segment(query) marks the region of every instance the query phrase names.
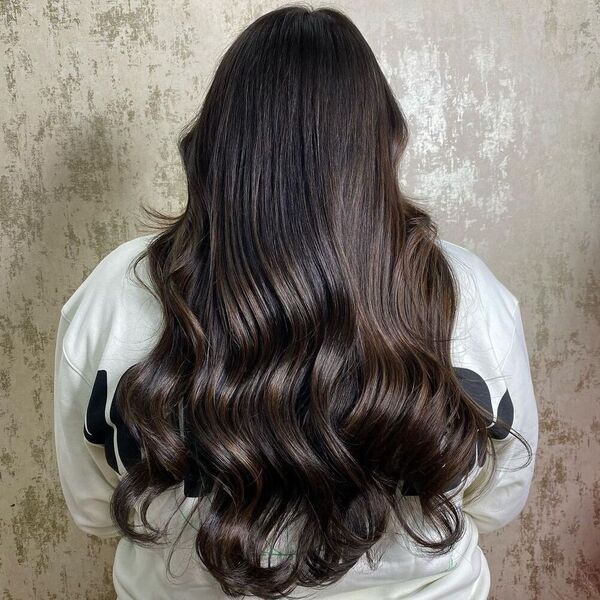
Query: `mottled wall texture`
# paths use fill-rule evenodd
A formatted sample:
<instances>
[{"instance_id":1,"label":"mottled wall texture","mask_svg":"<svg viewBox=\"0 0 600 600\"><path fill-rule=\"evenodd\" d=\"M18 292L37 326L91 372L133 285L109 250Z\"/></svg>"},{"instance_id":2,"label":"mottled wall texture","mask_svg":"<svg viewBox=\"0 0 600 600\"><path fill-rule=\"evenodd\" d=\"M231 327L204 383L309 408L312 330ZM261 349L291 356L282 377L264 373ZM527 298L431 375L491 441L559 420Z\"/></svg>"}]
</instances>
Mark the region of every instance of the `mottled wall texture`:
<instances>
[{"instance_id":1,"label":"mottled wall texture","mask_svg":"<svg viewBox=\"0 0 600 600\"><path fill-rule=\"evenodd\" d=\"M352 0L329 4L347 11L368 38L409 119L412 136L401 175L407 191L430 202L444 237L477 251L521 302L540 412L540 443L537 474L528 505L517 522L481 539L492 569L492 599L577 600L600 597L600 366L600 56L600 2L590 0ZM140 201L173 211L183 204L185 190L175 140L178 131L199 106L217 60L235 35L251 20L278 4L245 0L88 0L0 0L0 168L1 274L0 363L0 593L5 600L114 598L111 581L113 546L78 531L68 517L57 478L52 435L53 350L60 306L99 260L116 245L139 234Z\"/></svg>"}]
</instances>

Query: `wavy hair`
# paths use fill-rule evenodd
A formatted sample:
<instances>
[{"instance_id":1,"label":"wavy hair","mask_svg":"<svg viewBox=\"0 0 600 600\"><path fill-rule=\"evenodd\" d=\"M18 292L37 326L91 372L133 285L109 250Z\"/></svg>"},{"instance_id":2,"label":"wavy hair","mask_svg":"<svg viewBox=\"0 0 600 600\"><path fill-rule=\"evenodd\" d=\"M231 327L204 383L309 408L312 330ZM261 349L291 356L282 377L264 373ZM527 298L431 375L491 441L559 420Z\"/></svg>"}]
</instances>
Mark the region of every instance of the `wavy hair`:
<instances>
[{"instance_id":1,"label":"wavy hair","mask_svg":"<svg viewBox=\"0 0 600 600\"><path fill-rule=\"evenodd\" d=\"M373 569L375 545L396 523L429 554L445 553L463 536L463 517L452 499L479 456L496 458L488 430L491 416L462 387L450 359L450 345L457 304L458 285L438 243L436 226L425 210L399 190L398 169L409 135L404 115L366 40L349 18L336 9L283 6L256 19L233 42L218 65L200 111L184 129L177 141L187 180L187 203L183 214L174 217L143 207L158 224L159 232L136 262L146 258L152 291L165 316L160 338L144 360L128 369L120 381L114 401L141 450L141 458L123 475L111 499L112 516L124 535L142 544L158 543L164 530L149 523L146 512L155 497L194 476L198 482L196 553L227 595L282 598L299 586L322 587L339 580L364 554ZM275 553L275 544L285 532L291 553ZM419 526L419 517L434 528L440 539L430 539ZM143 528L131 524L131 513L139 506Z\"/></svg>"}]
</instances>

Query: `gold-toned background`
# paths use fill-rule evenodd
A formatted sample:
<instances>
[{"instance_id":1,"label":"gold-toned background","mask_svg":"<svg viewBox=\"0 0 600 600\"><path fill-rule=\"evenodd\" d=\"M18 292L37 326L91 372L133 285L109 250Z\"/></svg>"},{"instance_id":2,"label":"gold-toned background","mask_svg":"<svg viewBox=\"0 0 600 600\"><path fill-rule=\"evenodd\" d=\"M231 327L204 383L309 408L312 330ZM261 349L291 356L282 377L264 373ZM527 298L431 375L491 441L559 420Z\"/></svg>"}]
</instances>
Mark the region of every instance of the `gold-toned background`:
<instances>
[{"instance_id":1,"label":"gold-toned background","mask_svg":"<svg viewBox=\"0 0 600 600\"><path fill-rule=\"evenodd\" d=\"M537 473L528 504L519 521L481 539L492 570L492 600L600 598L600 393L600 209L600 2L589 0L354 0L329 4L346 10L365 34L405 109L412 132L403 178L407 190L428 200L446 238L477 251L521 302L540 413L540 442ZM114 598L111 581L112 544L81 534L68 518L57 478L52 435L52 395L54 339L60 306L101 258L120 242L140 234L136 226L141 201L175 211L184 199L183 179L175 144L178 131L199 106L217 60L232 39L248 22L279 3L232 0L106 1L0 0L0 223L1 230L0 387L0 591L3 600Z\"/></svg>"}]
</instances>

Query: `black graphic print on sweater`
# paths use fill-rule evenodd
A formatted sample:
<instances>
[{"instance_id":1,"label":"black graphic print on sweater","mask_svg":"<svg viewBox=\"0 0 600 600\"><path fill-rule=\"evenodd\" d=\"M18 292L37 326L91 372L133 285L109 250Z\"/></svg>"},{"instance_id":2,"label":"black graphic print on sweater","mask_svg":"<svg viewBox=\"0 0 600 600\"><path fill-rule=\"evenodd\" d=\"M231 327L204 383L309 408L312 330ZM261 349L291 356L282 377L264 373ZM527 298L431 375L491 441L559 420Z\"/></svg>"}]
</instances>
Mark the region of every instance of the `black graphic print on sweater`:
<instances>
[{"instance_id":1,"label":"black graphic print on sweater","mask_svg":"<svg viewBox=\"0 0 600 600\"><path fill-rule=\"evenodd\" d=\"M141 455L139 446L130 431L122 419L115 402L111 402L109 413L110 423L106 418L106 408L108 396L107 391L107 370L99 370L96 375L91 394L89 399L84 427L84 436L90 443L104 446L106 460L113 470L119 472L116 454L117 452L125 468L128 469L140 459ZM115 446L115 429L116 431L116 449Z\"/></svg>"}]
</instances>

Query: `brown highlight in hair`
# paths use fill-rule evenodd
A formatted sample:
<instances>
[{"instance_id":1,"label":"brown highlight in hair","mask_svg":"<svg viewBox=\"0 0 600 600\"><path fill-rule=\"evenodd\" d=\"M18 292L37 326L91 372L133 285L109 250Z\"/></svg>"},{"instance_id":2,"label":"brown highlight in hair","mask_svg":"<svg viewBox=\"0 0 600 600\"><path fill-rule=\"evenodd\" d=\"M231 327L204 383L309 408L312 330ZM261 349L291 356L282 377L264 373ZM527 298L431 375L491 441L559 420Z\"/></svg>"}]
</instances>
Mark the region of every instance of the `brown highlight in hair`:
<instances>
[{"instance_id":1,"label":"brown highlight in hair","mask_svg":"<svg viewBox=\"0 0 600 600\"><path fill-rule=\"evenodd\" d=\"M115 402L142 450L142 457L121 479L111 501L112 514L123 534L142 544L157 543L163 532L149 524L145 515L152 500L193 472L200 474L196 552L226 594L282 598L299 586L320 587L341 579L365 553L373 566L372 547L395 522L429 553L444 553L461 538L465 525L451 493L473 466L476 448L494 453L486 427L489 415L462 389L450 361L450 344L457 304L457 284L436 239L438 230L425 210L401 192L396 173L409 136L406 121L369 45L349 18L335 9L284 6L259 17L239 35L221 59L199 113L180 135L179 148L187 178L188 198L184 213L174 218L145 208L161 229L137 262L146 257L154 295L161 304L165 318L160 340L144 360L130 367L120 382ZM275 564L262 562L284 531L294 549ZM413 516L420 515L441 535L439 541L425 538ZM139 503L145 532L130 524L131 512ZM179 429L180 404L184 415L184 436Z\"/></svg>"}]
</instances>

